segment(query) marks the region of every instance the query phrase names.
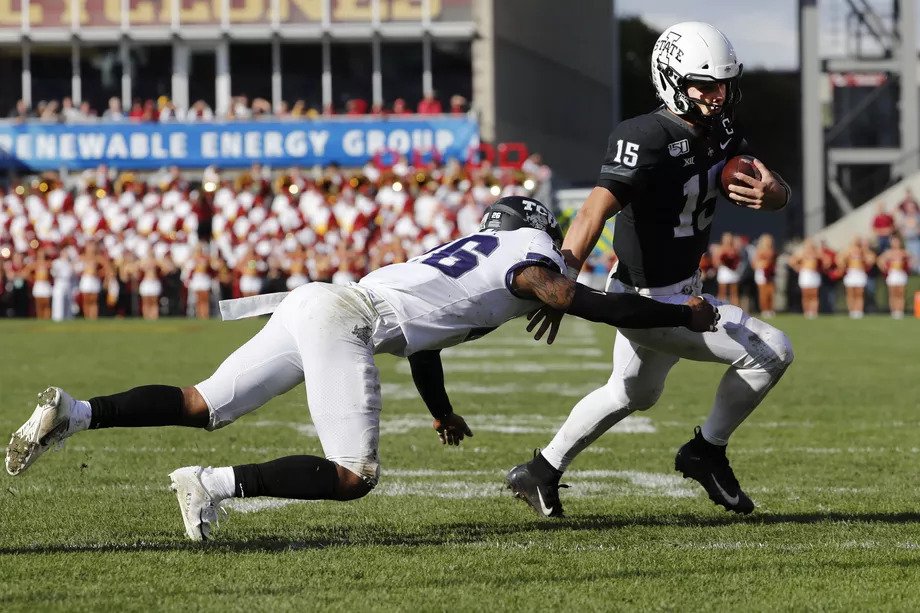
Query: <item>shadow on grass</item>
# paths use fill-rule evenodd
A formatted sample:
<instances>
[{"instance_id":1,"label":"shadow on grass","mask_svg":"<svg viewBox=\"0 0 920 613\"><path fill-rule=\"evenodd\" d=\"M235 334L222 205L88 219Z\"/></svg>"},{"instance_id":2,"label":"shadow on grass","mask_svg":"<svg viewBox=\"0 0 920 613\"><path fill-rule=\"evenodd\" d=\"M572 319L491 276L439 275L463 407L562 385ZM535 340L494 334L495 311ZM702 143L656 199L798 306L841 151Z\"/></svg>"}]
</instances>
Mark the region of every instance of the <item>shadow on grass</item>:
<instances>
[{"instance_id":1,"label":"shadow on grass","mask_svg":"<svg viewBox=\"0 0 920 613\"><path fill-rule=\"evenodd\" d=\"M379 546L417 547L479 543L498 537L534 532L556 532L605 530L638 527L700 528L736 525L753 526L766 526L784 524L858 523L894 525L920 523L920 512L872 513L815 512L811 513L770 514L744 516L731 515L709 517L687 514L633 517L590 515L554 520L527 519L513 524L508 523L494 524L459 522L424 528L423 532L392 531L390 526L365 525L346 532L342 527L329 528L336 534L319 535L314 538L286 538L274 535L243 540L222 540L219 533L216 540L204 543L181 541L81 544L42 544L0 547L0 555L22 555L76 553L107 553L193 551L209 551L218 553L281 552L304 549L315 550L333 547L356 547Z\"/></svg>"}]
</instances>

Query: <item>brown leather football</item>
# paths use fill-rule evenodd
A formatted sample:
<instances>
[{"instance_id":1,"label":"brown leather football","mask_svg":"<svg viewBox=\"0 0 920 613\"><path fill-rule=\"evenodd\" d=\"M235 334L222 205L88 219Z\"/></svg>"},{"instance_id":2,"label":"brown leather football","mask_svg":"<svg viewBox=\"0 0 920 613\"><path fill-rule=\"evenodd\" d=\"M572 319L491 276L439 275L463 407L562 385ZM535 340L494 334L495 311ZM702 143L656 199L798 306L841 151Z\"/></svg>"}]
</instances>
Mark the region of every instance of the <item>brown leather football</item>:
<instances>
[{"instance_id":1,"label":"brown leather football","mask_svg":"<svg viewBox=\"0 0 920 613\"><path fill-rule=\"evenodd\" d=\"M749 187L749 185L735 178L734 174L739 173L747 175L759 180L761 177L761 173L753 164L753 157L749 155L738 155L727 159L720 175L720 183L723 194L727 197L730 192L728 190L729 185L734 184L742 186Z\"/></svg>"}]
</instances>

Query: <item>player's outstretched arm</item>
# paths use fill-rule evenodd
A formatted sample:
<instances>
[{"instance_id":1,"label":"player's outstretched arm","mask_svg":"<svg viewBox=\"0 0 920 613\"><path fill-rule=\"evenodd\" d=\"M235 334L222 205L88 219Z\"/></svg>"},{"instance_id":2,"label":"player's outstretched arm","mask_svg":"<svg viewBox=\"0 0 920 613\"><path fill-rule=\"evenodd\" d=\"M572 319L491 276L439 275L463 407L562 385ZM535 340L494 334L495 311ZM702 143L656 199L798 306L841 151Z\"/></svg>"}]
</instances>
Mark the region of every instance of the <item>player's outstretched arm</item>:
<instances>
[{"instance_id":1,"label":"player's outstretched arm","mask_svg":"<svg viewBox=\"0 0 920 613\"><path fill-rule=\"evenodd\" d=\"M433 427L437 432L442 444L457 445L467 436L472 437L473 433L460 415L454 413L444 383L444 374L439 350L427 350L415 353L408 357L413 380L426 406L434 418Z\"/></svg>"},{"instance_id":2,"label":"player's outstretched arm","mask_svg":"<svg viewBox=\"0 0 920 613\"><path fill-rule=\"evenodd\" d=\"M708 302L698 297L691 297L686 304L676 305L663 303L634 294L616 294L597 291L575 282L561 274L539 265L523 268L514 278L514 287L517 292L530 294L550 307L588 320L626 328L643 328L684 326L696 332L714 331L719 314Z\"/></svg>"}]
</instances>

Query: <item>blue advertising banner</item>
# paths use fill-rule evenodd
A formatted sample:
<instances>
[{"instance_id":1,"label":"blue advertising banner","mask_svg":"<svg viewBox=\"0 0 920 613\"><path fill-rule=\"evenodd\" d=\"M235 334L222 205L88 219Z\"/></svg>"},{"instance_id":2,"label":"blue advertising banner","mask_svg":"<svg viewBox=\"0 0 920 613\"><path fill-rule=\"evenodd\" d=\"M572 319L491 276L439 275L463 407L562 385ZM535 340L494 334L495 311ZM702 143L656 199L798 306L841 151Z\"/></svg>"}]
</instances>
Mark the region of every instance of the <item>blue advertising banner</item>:
<instances>
[{"instance_id":1,"label":"blue advertising banner","mask_svg":"<svg viewBox=\"0 0 920 613\"><path fill-rule=\"evenodd\" d=\"M379 152L408 154L436 150L443 159L467 160L471 150L479 146L478 123L467 117L426 117L414 119L333 120L205 123L140 123L46 124L38 122L0 124L0 167L33 170L84 169L104 164L121 169L151 169L171 165L194 168L215 165L225 168L247 166L256 161L271 165L308 165L337 163L344 166L361 166Z\"/></svg>"}]
</instances>

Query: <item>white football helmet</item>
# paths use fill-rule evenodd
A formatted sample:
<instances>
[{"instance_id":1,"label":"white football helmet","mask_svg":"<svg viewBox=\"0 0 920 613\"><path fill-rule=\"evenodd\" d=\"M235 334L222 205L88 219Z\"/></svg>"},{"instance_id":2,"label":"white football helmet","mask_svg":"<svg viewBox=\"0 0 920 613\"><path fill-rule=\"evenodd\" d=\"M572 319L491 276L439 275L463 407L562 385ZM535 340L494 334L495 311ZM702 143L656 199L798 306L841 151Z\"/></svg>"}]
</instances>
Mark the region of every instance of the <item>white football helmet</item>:
<instances>
[{"instance_id":1,"label":"white football helmet","mask_svg":"<svg viewBox=\"0 0 920 613\"><path fill-rule=\"evenodd\" d=\"M739 82L744 66L739 63L732 45L725 35L712 25L700 22L682 22L670 27L661 34L654 46L651 57L651 76L657 95L670 111L678 115L688 116L694 120L706 122L719 121L725 116L731 117L736 103L740 100L741 94ZM704 116L692 99L686 95L687 81L713 81L726 83L726 94L721 113L715 116Z\"/></svg>"}]
</instances>

